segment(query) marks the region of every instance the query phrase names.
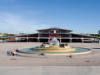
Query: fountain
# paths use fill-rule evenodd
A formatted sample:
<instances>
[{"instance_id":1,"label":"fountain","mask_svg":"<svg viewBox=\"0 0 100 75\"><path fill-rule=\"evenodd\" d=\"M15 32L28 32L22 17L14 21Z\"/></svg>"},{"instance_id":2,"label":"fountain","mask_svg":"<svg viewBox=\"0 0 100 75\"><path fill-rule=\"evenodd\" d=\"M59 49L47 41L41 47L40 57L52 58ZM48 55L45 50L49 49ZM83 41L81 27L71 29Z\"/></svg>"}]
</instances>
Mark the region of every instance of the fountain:
<instances>
[{"instance_id":1,"label":"fountain","mask_svg":"<svg viewBox=\"0 0 100 75\"><path fill-rule=\"evenodd\" d=\"M67 44L60 44L56 37L52 37L51 41L50 39L48 43L44 43L39 46L31 48L27 48L19 50L17 52L30 54L41 53L53 55L55 54L58 55L69 55L80 54L84 54L89 53L92 51L90 49L86 48L75 48L71 47Z\"/></svg>"},{"instance_id":2,"label":"fountain","mask_svg":"<svg viewBox=\"0 0 100 75\"><path fill-rule=\"evenodd\" d=\"M75 49L71 47L66 44L60 44L58 40L56 40L58 39L54 37L50 40L52 41L49 41L49 44L45 44L45 47L42 47L39 49L46 53L61 53L74 52ZM47 47L47 45L48 45L48 46Z\"/></svg>"}]
</instances>

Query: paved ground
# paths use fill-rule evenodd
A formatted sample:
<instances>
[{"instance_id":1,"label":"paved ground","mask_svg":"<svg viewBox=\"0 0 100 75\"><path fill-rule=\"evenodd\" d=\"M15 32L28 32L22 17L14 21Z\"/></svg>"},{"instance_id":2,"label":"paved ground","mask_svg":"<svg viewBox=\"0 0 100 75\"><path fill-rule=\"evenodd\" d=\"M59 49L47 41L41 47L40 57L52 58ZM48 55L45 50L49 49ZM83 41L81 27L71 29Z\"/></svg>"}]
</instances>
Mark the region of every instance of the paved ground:
<instances>
[{"instance_id":1,"label":"paved ground","mask_svg":"<svg viewBox=\"0 0 100 75\"><path fill-rule=\"evenodd\" d=\"M89 54L79 55L75 55L71 58L70 58L67 56L63 55L59 55L55 56L55 55L50 56L46 55L48 56L42 56L35 54L28 55L16 56L12 57L14 56L7 56L6 54L7 50L11 50L18 49L26 48L36 46L41 44L39 43L0 43L0 66L99 66L100 64L100 51L99 47L100 49L100 44L94 43L84 43L86 44L82 43L84 44L80 43L72 43L68 45L71 45L73 47L80 47L89 48L93 51Z\"/></svg>"},{"instance_id":2,"label":"paved ground","mask_svg":"<svg viewBox=\"0 0 100 75\"><path fill-rule=\"evenodd\" d=\"M26 75L54 75L52 74L57 75L67 75L65 74L70 75L72 74L77 75L82 75L81 73L82 71L83 75L91 75L97 73L97 75L98 75L99 71L100 67L97 66L100 66L100 44L94 43L71 43L68 45L71 45L73 47L80 47L89 48L93 51L89 54L79 55L75 55L71 58L70 58L67 56L61 56L63 55L55 56L45 56L33 55L25 56L27 55L17 56L7 56L6 53L7 50L20 49L30 47L37 46L41 44L39 43L0 43L0 75L20 75L20 73Z\"/></svg>"}]
</instances>

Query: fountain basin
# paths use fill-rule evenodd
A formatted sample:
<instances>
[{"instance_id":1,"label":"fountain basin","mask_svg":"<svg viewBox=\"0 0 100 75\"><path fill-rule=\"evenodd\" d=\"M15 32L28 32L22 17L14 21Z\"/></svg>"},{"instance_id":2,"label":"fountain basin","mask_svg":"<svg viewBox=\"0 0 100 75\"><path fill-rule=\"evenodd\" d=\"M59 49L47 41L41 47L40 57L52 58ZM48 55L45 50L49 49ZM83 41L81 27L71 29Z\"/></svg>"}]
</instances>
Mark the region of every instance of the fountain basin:
<instances>
[{"instance_id":1,"label":"fountain basin","mask_svg":"<svg viewBox=\"0 0 100 75\"><path fill-rule=\"evenodd\" d=\"M91 52L91 49L87 48L68 48L70 49L66 48L61 48L57 49L57 47L48 48L44 48L37 47L33 48L25 48L18 51L18 52L28 54L34 54L45 53L47 55L73 55L82 54L86 54Z\"/></svg>"}]
</instances>

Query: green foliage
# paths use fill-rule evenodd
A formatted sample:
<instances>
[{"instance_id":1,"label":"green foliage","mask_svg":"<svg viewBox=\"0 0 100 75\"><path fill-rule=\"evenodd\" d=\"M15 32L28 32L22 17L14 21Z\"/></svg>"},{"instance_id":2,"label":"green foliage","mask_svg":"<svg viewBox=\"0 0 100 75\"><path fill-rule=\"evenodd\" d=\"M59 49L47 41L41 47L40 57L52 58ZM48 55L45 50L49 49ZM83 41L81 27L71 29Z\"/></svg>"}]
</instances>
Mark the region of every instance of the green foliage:
<instances>
[{"instance_id":1,"label":"green foliage","mask_svg":"<svg viewBox=\"0 0 100 75\"><path fill-rule=\"evenodd\" d=\"M0 35L0 40L8 40L9 36L14 36L14 34L2 33Z\"/></svg>"},{"instance_id":2,"label":"green foliage","mask_svg":"<svg viewBox=\"0 0 100 75\"><path fill-rule=\"evenodd\" d=\"M100 38L100 34L91 34L91 36L93 36L97 38Z\"/></svg>"}]
</instances>

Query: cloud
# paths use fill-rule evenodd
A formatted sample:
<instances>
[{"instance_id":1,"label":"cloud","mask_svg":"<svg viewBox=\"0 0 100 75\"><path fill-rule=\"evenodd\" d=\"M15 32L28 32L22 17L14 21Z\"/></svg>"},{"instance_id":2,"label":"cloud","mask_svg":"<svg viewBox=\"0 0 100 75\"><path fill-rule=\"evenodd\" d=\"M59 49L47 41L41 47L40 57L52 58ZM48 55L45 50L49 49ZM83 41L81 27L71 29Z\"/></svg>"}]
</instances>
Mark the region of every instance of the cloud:
<instances>
[{"instance_id":1,"label":"cloud","mask_svg":"<svg viewBox=\"0 0 100 75\"><path fill-rule=\"evenodd\" d=\"M9 12L10 13L6 12L2 12L1 14L0 12L0 34L1 32L4 33L34 33L37 31L35 30L47 28L54 27L66 28L66 26L64 25L59 25L50 23L51 21L46 22L45 20L47 19L36 18L39 16L32 16L29 14L22 13L20 14L17 13L17 14Z\"/></svg>"},{"instance_id":2,"label":"cloud","mask_svg":"<svg viewBox=\"0 0 100 75\"><path fill-rule=\"evenodd\" d=\"M16 14L6 13L0 13L0 32L6 32L13 33L26 32L24 33L29 32L30 32L34 31L32 25L30 25L34 23L28 21L21 16L15 15Z\"/></svg>"},{"instance_id":3,"label":"cloud","mask_svg":"<svg viewBox=\"0 0 100 75\"><path fill-rule=\"evenodd\" d=\"M32 19L26 18L24 16L16 14L4 12L3 12L1 13L0 14L0 32L5 33L32 33L36 32L36 30L43 28L49 28L49 25L43 24L39 24L38 22L40 21L33 18Z\"/></svg>"}]
</instances>

